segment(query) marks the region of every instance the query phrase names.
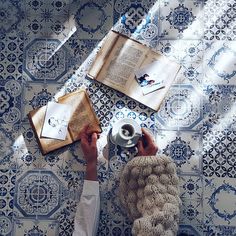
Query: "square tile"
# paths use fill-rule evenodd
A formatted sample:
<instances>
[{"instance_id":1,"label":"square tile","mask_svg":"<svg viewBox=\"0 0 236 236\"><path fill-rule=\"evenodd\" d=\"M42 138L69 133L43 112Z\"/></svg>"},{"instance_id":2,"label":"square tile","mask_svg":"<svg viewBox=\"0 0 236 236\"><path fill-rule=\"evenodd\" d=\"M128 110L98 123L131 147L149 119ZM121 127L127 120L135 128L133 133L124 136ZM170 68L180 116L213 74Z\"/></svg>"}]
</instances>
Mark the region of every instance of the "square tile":
<instances>
[{"instance_id":1,"label":"square tile","mask_svg":"<svg viewBox=\"0 0 236 236\"><path fill-rule=\"evenodd\" d=\"M69 55L72 57L68 58L68 64L70 69L71 67L73 74L78 74L78 70L83 69L83 76L85 76L86 75L91 64L95 58L95 56L99 49L99 45L100 41L96 39L90 39L86 40L84 39L80 39L79 36L78 32L76 32L64 43L64 47L68 50Z\"/></svg>"},{"instance_id":2,"label":"square tile","mask_svg":"<svg viewBox=\"0 0 236 236\"><path fill-rule=\"evenodd\" d=\"M74 22L72 23L72 27L76 27L76 31L80 39L102 39L109 31L113 25L113 1L101 0L103 1L93 1L89 2L84 0L80 1L75 0L71 5L70 13L74 18Z\"/></svg>"},{"instance_id":3,"label":"square tile","mask_svg":"<svg viewBox=\"0 0 236 236\"><path fill-rule=\"evenodd\" d=\"M175 82L179 84L190 84L194 86L195 85L199 87L203 86L202 85L203 77L203 64L202 62L196 63L191 63L185 62L187 63L183 63L182 66L175 79Z\"/></svg>"},{"instance_id":4,"label":"square tile","mask_svg":"<svg viewBox=\"0 0 236 236\"><path fill-rule=\"evenodd\" d=\"M1 1L1 13L0 31L0 35L2 36L13 32L15 33L18 29L19 24L23 17L24 17L24 13L21 7L20 1L15 1L12 0L8 1Z\"/></svg>"},{"instance_id":5,"label":"square tile","mask_svg":"<svg viewBox=\"0 0 236 236\"><path fill-rule=\"evenodd\" d=\"M202 172L202 148L201 143L202 143L201 139L202 139L201 135L197 132L178 131L174 132L175 131L158 130L156 136L156 142L158 145L159 153L165 154L173 159L176 165L178 174L181 175L187 174L190 175L195 175L199 176Z\"/></svg>"},{"instance_id":6,"label":"square tile","mask_svg":"<svg viewBox=\"0 0 236 236\"><path fill-rule=\"evenodd\" d=\"M236 161L235 157L236 149L235 145L236 139L236 131L226 130L213 130L209 129L209 130L203 133L203 172L204 176L209 177L225 177L236 178L236 172L235 165Z\"/></svg>"},{"instance_id":7,"label":"square tile","mask_svg":"<svg viewBox=\"0 0 236 236\"><path fill-rule=\"evenodd\" d=\"M21 216L25 217L34 218L47 218L52 216L60 207L63 202L62 192L64 192L65 187L63 182L57 177L57 175L52 172L47 170L43 170L35 169L36 170L31 170L24 173L21 177L17 179L15 187L16 189L16 195L14 201L14 205L15 209L14 210L17 217Z\"/></svg>"},{"instance_id":8,"label":"square tile","mask_svg":"<svg viewBox=\"0 0 236 236\"><path fill-rule=\"evenodd\" d=\"M204 200L203 204L204 208L204 222L206 226L211 225L216 225L235 226L236 220L236 212L234 207L236 203L235 193L236 189L235 183L234 179L232 179L225 177L227 178L204 178Z\"/></svg>"},{"instance_id":9,"label":"square tile","mask_svg":"<svg viewBox=\"0 0 236 236\"><path fill-rule=\"evenodd\" d=\"M168 93L163 101L159 110L156 115L155 120L156 127L158 128L174 130L199 130L201 122L203 118L202 109L201 89L196 86L188 85L182 84L184 85L173 85L168 92Z\"/></svg>"},{"instance_id":10,"label":"square tile","mask_svg":"<svg viewBox=\"0 0 236 236\"><path fill-rule=\"evenodd\" d=\"M175 39L179 38L188 39L198 39L202 37L203 31L202 20L201 22L202 14L202 6L201 1L189 0L185 1L178 0L172 1L166 0L162 0L160 4L160 36L166 39Z\"/></svg>"},{"instance_id":11,"label":"square tile","mask_svg":"<svg viewBox=\"0 0 236 236\"><path fill-rule=\"evenodd\" d=\"M233 0L222 1L216 0L208 0L204 5L204 38L207 40L234 40L236 39L235 28L235 1Z\"/></svg>"},{"instance_id":12,"label":"square tile","mask_svg":"<svg viewBox=\"0 0 236 236\"><path fill-rule=\"evenodd\" d=\"M235 60L236 62L236 42L234 41L221 41L211 42L207 41L209 42L205 42L205 48L206 46L204 57L204 78L203 82L206 84L219 84L232 85L236 85L236 65Z\"/></svg>"},{"instance_id":13,"label":"square tile","mask_svg":"<svg viewBox=\"0 0 236 236\"><path fill-rule=\"evenodd\" d=\"M201 226L203 223L203 207L202 200L198 199L182 199L181 211L180 216L180 224L191 225L197 225Z\"/></svg>"},{"instance_id":14,"label":"square tile","mask_svg":"<svg viewBox=\"0 0 236 236\"><path fill-rule=\"evenodd\" d=\"M204 88L203 92L205 99L204 97L203 111L205 128L207 129L209 128L213 128L217 130L227 129L231 130L235 130L236 128L236 122L235 108L236 110L235 98L236 86L234 85L205 85Z\"/></svg>"},{"instance_id":15,"label":"square tile","mask_svg":"<svg viewBox=\"0 0 236 236\"><path fill-rule=\"evenodd\" d=\"M124 2L119 0L116 0L114 4L114 30L133 38L134 38L142 43L147 45L153 47L158 43L159 37L158 38L159 30L158 31L159 24L159 1L145 1L141 2L127 1Z\"/></svg>"},{"instance_id":16,"label":"square tile","mask_svg":"<svg viewBox=\"0 0 236 236\"><path fill-rule=\"evenodd\" d=\"M199 199L201 200L203 196L203 184L202 177L200 176L187 176L181 175L180 177L179 175L180 181L180 195L181 199L191 199L191 200L195 199Z\"/></svg>"},{"instance_id":17,"label":"square tile","mask_svg":"<svg viewBox=\"0 0 236 236\"><path fill-rule=\"evenodd\" d=\"M69 53L66 47L57 39L47 39L35 38L26 45L24 51L23 74L25 80L29 80L41 82L53 82L58 80L62 78L66 74L69 67L68 59L69 57Z\"/></svg>"}]
</instances>

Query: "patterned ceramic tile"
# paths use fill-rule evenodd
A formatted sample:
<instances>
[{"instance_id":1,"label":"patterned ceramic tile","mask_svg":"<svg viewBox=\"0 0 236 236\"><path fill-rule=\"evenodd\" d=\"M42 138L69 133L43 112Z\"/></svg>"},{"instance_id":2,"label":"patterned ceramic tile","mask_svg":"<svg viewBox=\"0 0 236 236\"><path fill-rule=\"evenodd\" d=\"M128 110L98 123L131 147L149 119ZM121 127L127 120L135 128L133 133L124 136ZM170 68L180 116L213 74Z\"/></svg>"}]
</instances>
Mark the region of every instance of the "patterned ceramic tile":
<instances>
[{"instance_id":1,"label":"patterned ceramic tile","mask_svg":"<svg viewBox=\"0 0 236 236\"><path fill-rule=\"evenodd\" d=\"M1 215L0 218L0 222L2 227L1 228L0 233L3 235L10 236L12 231L12 222L10 217L3 215Z\"/></svg>"},{"instance_id":2,"label":"patterned ceramic tile","mask_svg":"<svg viewBox=\"0 0 236 236\"><path fill-rule=\"evenodd\" d=\"M213 130L209 129L209 130L203 133L203 174L208 177L226 177L235 178L236 176L235 161L236 146L235 148L236 138L236 131L226 130Z\"/></svg>"},{"instance_id":3,"label":"patterned ceramic tile","mask_svg":"<svg viewBox=\"0 0 236 236\"><path fill-rule=\"evenodd\" d=\"M203 113L204 111L205 125L206 123L205 128L213 128L217 130L227 129L234 130L235 130L236 119L235 110L236 109L235 100L236 87L233 85L209 85L204 88L204 92L206 96L206 103L204 104L204 108Z\"/></svg>"},{"instance_id":4,"label":"patterned ceramic tile","mask_svg":"<svg viewBox=\"0 0 236 236\"><path fill-rule=\"evenodd\" d=\"M113 127L118 120L125 118L130 118L136 120L138 124L142 127L144 127L150 129L153 133L155 132L155 128L154 124L155 114L153 110L149 109L145 106L117 92L114 98L114 102L115 106L114 105L112 114L113 113L114 117L111 121L110 123Z\"/></svg>"},{"instance_id":5,"label":"patterned ceramic tile","mask_svg":"<svg viewBox=\"0 0 236 236\"><path fill-rule=\"evenodd\" d=\"M67 15L63 17L63 15L58 15L52 16L52 20L44 20L42 16L40 15L36 15L32 14L34 15L27 15L23 22L21 24L23 29L26 28L27 30L25 33L25 37L27 40L27 42L33 39L33 38L50 39L57 39L61 41L65 41L73 34L75 30L71 27L71 23L72 19Z\"/></svg>"},{"instance_id":6,"label":"patterned ceramic tile","mask_svg":"<svg viewBox=\"0 0 236 236\"><path fill-rule=\"evenodd\" d=\"M7 34L12 31L16 31L18 26L18 25L22 19L23 12L21 8L20 7L20 3L19 1L9 0L11 1L5 0L1 0L1 11L0 9L1 14L0 31L0 35L4 35Z\"/></svg>"},{"instance_id":7,"label":"patterned ceramic tile","mask_svg":"<svg viewBox=\"0 0 236 236\"><path fill-rule=\"evenodd\" d=\"M114 21L117 23L114 25L114 29L126 35L134 38L145 44L151 46L149 47L153 47L158 43L159 37L159 1L152 1L154 0L148 1L126 1L116 0L114 7Z\"/></svg>"},{"instance_id":8,"label":"patterned ceramic tile","mask_svg":"<svg viewBox=\"0 0 236 236\"><path fill-rule=\"evenodd\" d=\"M160 40L158 45L155 48L155 50L166 56L170 59L179 62L180 64L185 66L186 64L191 63L195 63L200 64L198 63L202 62L203 56L203 44L202 40Z\"/></svg>"},{"instance_id":9,"label":"patterned ceramic tile","mask_svg":"<svg viewBox=\"0 0 236 236\"><path fill-rule=\"evenodd\" d=\"M197 132L178 131L176 132L170 131L158 130L156 136L156 141L159 148L159 152L165 154L169 156L173 159L176 164L177 168L179 174L197 175L201 175L202 171L202 165L201 156L202 158L201 135Z\"/></svg>"},{"instance_id":10,"label":"patterned ceramic tile","mask_svg":"<svg viewBox=\"0 0 236 236\"><path fill-rule=\"evenodd\" d=\"M76 27L77 32L80 39L102 39L105 35L111 28L113 25L113 1L104 0L100 1L90 1L83 0L81 1L75 0L71 6L70 14L73 14L74 21L72 22L71 27Z\"/></svg>"},{"instance_id":11,"label":"patterned ceramic tile","mask_svg":"<svg viewBox=\"0 0 236 236\"><path fill-rule=\"evenodd\" d=\"M52 215L55 211L59 209L62 202L62 198L61 194L62 190L62 185L60 181L52 172L46 171L39 171L35 170L33 171L29 171L19 178L16 183L16 190L17 194L15 198L15 206L20 214L25 217L31 217L36 216L41 217L43 216L48 217Z\"/></svg>"},{"instance_id":12,"label":"patterned ceramic tile","mask_svg":"<svg viewBox=\"0 0 236 236\"><path fill-rule=\"evenodd\" d=\"M29 43L25 48L23 69L25 73L29 78L29 80L38 81L56 81L65 75L67 71L69 66L68 61L69 55L67 50L64 46L59 40L55 39L35 39Z\"/></svg>"},{"instance_id":13,"label":"patterned ceramic tile","mask_svg":"<svg viewBox=\"0 0 236 236\"><path fill-rule=\"evenodd\" d=\"M86 88L92 101L95 110L100 120L103 131L98 143L99 156L98 171L101 192L101 208L98 235L131 235L132 222L127 219L117 197L120 172L127 161L136 154L135 148L125 149L113 144L110 139L111 128L122 118L132 118L143 127L147 127L154 135L160 152L170 155L176 163L180 180L180 191L183 204L181 208L181 221L178 235L205 236L236 236L236 225L234 208L235 202L235 126L236 122L235 111L235 4L233 0L224 1L220 0L147 0L111 0L88 1L66 0L25 0L21 1L9 0L0 0L0 226L0 235L9 236L41 235L56 236L72 236L75 211L81 194L84 176L85 163L79 142L44 156L40 152L26 115L29 111L80 87ZM136 39L181 64L182 67L177 77L176 82L163 102L162 107L157 113L127 97L87 78L86 74L101 44L103 38L112 27L116 30Z\"/></svg>"},{"instance_id":14,"label":"patterned ceramic tile","mask_svg":"<svg viewBox=\"0 0 236 236\"><path fill-rule=\"evenodd\" d=\"M201 1L197 0L180 0L176 1L162 0L160 4L160 27L161 31L160 36L166 38L171 39L182 38L187 39L191 39L200 38L203 32L202 24L201 20L202 16L202 6Z\"/></svg>"},{"instance_id":15,"label":"patterned ceramic tile","mask_svg":"<svg viewBox=\"0 0 236 236\"><path fill-rule=\"evenodd\" d=\"M22 91L22 87L21 83L15 80L11 79L12 80L0 80L0 99L1 103L0 108L0 116L1 114L0 122L3 124L12 124L16 123L20 120L21 100Z\"/></svg>"},{"instance_id":16,"label":"patterned ceramic tile","mask_svg":"<svg viewBox=\"0 0 236 236\"><path fill-rule=\"evenodd\" d=\"M229 84L236 85L236 63L235 65L236 57L236 42L234 41L230 41L226 42L224 41L218 41L216 42L206 42L206 48L204 58L204 73L205 71L204 79L204 83L207 84Z\"/></svg>"},{"instance_id":17,"label":"patterned ceramic tile","mask_svg":"<svg viewBox=\"0 0 236 236\"><path fill-rule=\"evenodd\" d=\"M16 159L17 161L15 154L17 148L15 139L16 140L18 136L18 133L14 133L12 130L11 132L0 126L0 169L15 168L16 168ZM9 127L12 128L12 127L13 126Z\"/></svg>"},{"instance_id":18,"label":"patterned ceramic tile","mask_svg":"<svg viewBox=\"0 0 236 236\"><path fill-rule=\"evenodd\" d=\"M198 129L197 124L198 126L203 117L201 109L202 108L201 93L191 85L174 85L169 91L158 112L156 118L157 127L162 127L166 129L177 130L181 130Z\"/></svg>"},{"instance_id":19,"label":"patterned ceramic tile","mask_svg":"<svg viewBox=\"0 0 236 236\"><path fill-rule=\"evenodd\" d=\"M181 68L178 74L175 79L176 83L183 84L190 84L194 85L201 86L203 79L203 63L201 62L197 63L193 62L195 63L183 63Z\"/></svg>"},{"instance_id":20,"label":"patterned ceramic tile","mask_svg":"<svg viewBox=\"0 0 236 236\"><path fill-rule=\"evenodd\" d=\"M1 224L0 233L2 235L11 235L10 233L12 229L12 220L14 203L13 201L15 192L14 190L17 170L9 169L5 170L0 170L0 221L0 226Z\"/></svg>"},{"instance_id":21,"label":"patterned ceramic tile","mask_svg":"<svg viewBox=\"0 0 236 236\"><path fill-rule=\"evenodd\" d=\"M204 220L206 225L216 225L235 226L236 217L236 212L234 207L236 199L235 194L236 188L234 179L232 179L225 177L227 178L205 178L204 183L204 190L205 194L204 201Z\"/></svg>"},{"instance_id":22,"label":"patterned ceramic tile","mask_svg":"<svg viewBox=\"0 0 236 236\"><path fill-rule=\"evenodd\" d=\"M236 227L220 225L221 226L206 226L204 231L204 235L209 236L218 235L222 235L227 236L236 235Z\"/></svg>"},{"instance_id":23,"label":"patterned ceramic tile","mask_svg":"<svg viewBox=\"0 0 236 236\"><path fill-rule=\"evenodd\" d=\"M190 225L197 225L201 226L203 223L203 211L202 200L200 199L182 199L181 211L180 216L180 222L181 224Z\"/></svg>"},{"instance_id":24,"label":"patterned ceramic tile","mask_svg":"<svg viewBox=\"0 0 236 236\"><path fill-rule=\"evenodd\" d=\"M202 177L200 176L186 176L182 175L178 178L180 178L180 193L181 199L202 199L203 191L203 186Z\"/></svg>"},{"instance_id":25,"label":"patterned ceramic tile","mask_svg":"<svg viewBox=\"0 0 236 236\"><path fill-rule=\"evenodd\" d=\"M205 236L202 231L202 230L199 226L189 225L184 225L180 224L179 226L179 230L177 235L180 236L200 236L204 235ZM197 229L200 228L200 231Z\"/></svg>"},{"instance_id":26,"label":"patterned ceramic tile","mask_svg":"<svg viewBox=\"0 0 236 236\"><path fill-rule=\"evenodd\" d=\"M64 95L65 93L65 89L62 83L51 83L45 84L47 83L30 82L26 82L24 85L23 97L24 97L23 103L24 105L22 109L22 119L28 120L27 119L26 115L27 116L28 112L34 109L47 104L47 102Z\"/></svg>"},{"instance_id":27,"label":"patterned ceramic tile","mask_svg":"<svg viewBox=\"0 0 236 236\"><path fill-rule=\"evenodd\" d=\"M1 53L0 54L0 74L1 72L0 78L1 80L6 79L19 79L20 81L22 70L23 55L24 43L24 38L23 38L15 33L13 34L8 34L0 38L0 49Z\"/></svg>"},{"instance_id":28,"label":"patterned ceramic tile","mask_svg":"<svg viewBox=\"0 0 236 236\"><path fill-rule=\"evenodd\" d=\"M236 26L235 21L235 1L233 0L228 0L224 1L218 0L208 0L204 5L204 38L208 40L226 40L224 39L231 40L235 40L236 38L235 27Z\"/></svg>"},{"instance_id":29,"label":"patterned ceramic tile","mask_svg":"<svg viewBox=\"0 0 236 236\"><path fill-rule=\"evenodd\" d=\"M14 221L14 225L13 232L12 230L13 235L17 235L21 236L28 235L44 235L51 236L58 235L58 222L55 220L46 220L28 219L24 219L20 218L22 219L17 219Z\"/></svg>"}]
</instances>

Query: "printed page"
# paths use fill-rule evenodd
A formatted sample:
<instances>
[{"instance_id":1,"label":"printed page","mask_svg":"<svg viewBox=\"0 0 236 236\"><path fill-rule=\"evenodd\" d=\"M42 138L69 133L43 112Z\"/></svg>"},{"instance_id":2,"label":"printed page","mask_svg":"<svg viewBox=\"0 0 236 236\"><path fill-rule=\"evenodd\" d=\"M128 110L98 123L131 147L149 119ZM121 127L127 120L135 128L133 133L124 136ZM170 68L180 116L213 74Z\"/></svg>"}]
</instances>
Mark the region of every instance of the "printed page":
<instances>
[{"instance_id":1,"label":"printed page","mask_svg":"<svg viewBox=\"0 0 236 236\"><path fill-rule=\"evenodd\" d=\"M102 46L97 55L88 73L88 76L93 79L96 78L105 62L107 58L119 36L119 34L112 31L110 31L102 43Z\"/></svg>"},{"instance_id":2,"label":"printed page","mask_svg":"<svg viewBox=\"0 0 236 236\"><path fill-rule=\"evenodd\" d=\"M149 49L139 43L125 37L120 36L115 45L102 69L97 78L101 82L113 88L125 93L127 87L130 79L134 75L134 71L140 66L145 57L146 53Z\"/></svg>"},{"instance_id":3,"label":"printed page","mask_svg":"<svg viewBox=\"0 0 236 236\"><path fill-rule=\"evenodd\" d=\"M90 125L89 130L90 128L89 132L101 132L101 130L99 126L99 122L92 108L85 91L77 91L72 93L71 93L62 97L59 99L59 103L64 104L71 104L72 106L72 115L69 122L69 131L74 141L79 139L80 137L79 135L84 126L88 124Z\"/></svg>"}]
</instances>

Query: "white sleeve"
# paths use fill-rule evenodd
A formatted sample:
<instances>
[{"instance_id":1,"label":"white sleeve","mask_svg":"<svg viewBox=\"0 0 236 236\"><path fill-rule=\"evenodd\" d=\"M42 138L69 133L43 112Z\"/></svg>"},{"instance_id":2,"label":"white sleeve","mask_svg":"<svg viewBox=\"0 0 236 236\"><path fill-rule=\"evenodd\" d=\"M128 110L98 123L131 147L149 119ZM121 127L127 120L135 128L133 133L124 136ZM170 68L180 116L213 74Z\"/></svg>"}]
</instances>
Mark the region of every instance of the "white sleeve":
<instances>
[{"instance_id":1,"label":"white sleeve","mask_svg":"<svg viewBox=\"0 0 236 236\"><path fill-rule=\"evenodd\" d=\"M92 181L86 180L84 181L83 190L81 196L80 201L77 207L74 223L74 229L73 236L96 236L98 226L100 209L100 200L99 189L99 185L98 181Z\"/></svg>"}]
</instances>

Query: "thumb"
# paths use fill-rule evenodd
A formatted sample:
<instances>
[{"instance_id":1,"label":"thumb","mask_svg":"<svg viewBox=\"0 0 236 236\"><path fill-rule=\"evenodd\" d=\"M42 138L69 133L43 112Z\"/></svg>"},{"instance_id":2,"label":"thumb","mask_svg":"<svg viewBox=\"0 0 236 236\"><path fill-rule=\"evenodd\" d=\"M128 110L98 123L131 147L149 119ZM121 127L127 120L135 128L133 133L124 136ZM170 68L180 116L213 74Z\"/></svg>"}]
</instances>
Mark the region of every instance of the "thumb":
<instances>
[{"instance_id":1,"label":"thumb","mask_svg":"<svg viewBox=\"0 0 236 236\"><path fill-rule=\"evenodd\" d=\"M95 145L97 141L97 133L93 133L91 139L91 143Z\"/></svg>"}]
</instances>

